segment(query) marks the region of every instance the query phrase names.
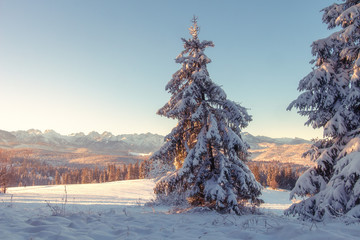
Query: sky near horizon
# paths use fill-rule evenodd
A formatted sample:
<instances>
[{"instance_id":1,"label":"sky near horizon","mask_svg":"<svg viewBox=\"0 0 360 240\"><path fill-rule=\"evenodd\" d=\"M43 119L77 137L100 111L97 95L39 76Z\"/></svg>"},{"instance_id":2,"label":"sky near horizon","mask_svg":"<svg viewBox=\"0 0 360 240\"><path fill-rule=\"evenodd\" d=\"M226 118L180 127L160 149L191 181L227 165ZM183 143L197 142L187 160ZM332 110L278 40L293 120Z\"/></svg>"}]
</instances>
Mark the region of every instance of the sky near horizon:
<instances>
[{"instance_id":1,"label":"sky near horizon","mask_svg":"<svg viewBox=\"0 0 360 240\"><path fill-rule=\"evenodd\" d=\"M315 40L326 37L332 33L322 22L320 10L336 1L324 0L320 1L308 0L299 1L279 0L275 1L199 0L172 1L168 0L106 0L49 1L43 0L0 0L0 129L11 131L35 128L41 130L52 129L63 134L78 132L108 131L114 134L151 132L166 135L176 125L176 121L155 114L171 97L165 90L165 86L172 76L181 66L173 61L183 48L181 38L191 38L188 31L193 15L197 15L200 28L199 40L212 40L216 46L204 52L213 61L207 66L211 79L226 91L228 98L247 108L254 119L244 131L257 135L263 135L271 137L298 137L309 139L322 136L322 131L305 126L306 117L300 117L293 108L290 112L285 109L299 94L297 88L299 81L309 73L313 67L309 62L312 58L310 45Z\"/></svg>"}]
</instances>

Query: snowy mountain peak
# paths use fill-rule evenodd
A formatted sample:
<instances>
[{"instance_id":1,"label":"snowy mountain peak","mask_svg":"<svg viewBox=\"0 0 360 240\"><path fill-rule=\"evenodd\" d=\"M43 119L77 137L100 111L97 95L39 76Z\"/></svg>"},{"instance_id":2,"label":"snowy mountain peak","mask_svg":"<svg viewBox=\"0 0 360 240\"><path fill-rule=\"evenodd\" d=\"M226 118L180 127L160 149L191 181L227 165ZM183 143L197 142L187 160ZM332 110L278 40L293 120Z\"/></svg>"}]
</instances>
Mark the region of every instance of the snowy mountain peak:
<instances>
[{"instance_id":1,"label":"snowy mountain peak","mask_svg":"<svg viewBox=\"0 0 360 240\"><path fill-rule=\"evenodd\" d=\"M101 136L98 132L94 131L90 132L87 136L95 140L98 140Z\"/></svg>"},{"instance_id":2,"label":"snowy mountain peak","mask_svg":"<svg viewBox=\"0 0 360 240\"><path fill-rule=\"evenodd\" d=\"M30 129L26 131L28 134L33 135L42 135L42 132L40 130L36 129Z\"/></svg>"},{"instance_id":3,"label":"snowy mountain peak","mask_svg":"<svg viewBox=\"0 0 360 240\"><path fill-rule=\"evenodd\" d=\"M105 132L102 133L101 136L102 139L110 139L114 137L114 135L110 132L105 131Z\"/></svg>"},{"instance_id":4,"label":"snowy mountain peak","mask_svg":"<svg viewBox=\"0 0 360 240\"><path fill-rule=\"evenodd\" d=\"M85 137L86 135L82 132L78 132L80 133L73 133L68 136L72 137Z\"/></svg>"},{"instance_id":5,"label":"snowy mountain peak","mask_svg":"<svg viewBox=\"0 0 360 240\"><path fill-rule=\"evenodd\" d=\"M43 135L50 137L61 137L61 135L53 130L52 129L49 129L45 130Z\"/></svg>"}]
</instances>

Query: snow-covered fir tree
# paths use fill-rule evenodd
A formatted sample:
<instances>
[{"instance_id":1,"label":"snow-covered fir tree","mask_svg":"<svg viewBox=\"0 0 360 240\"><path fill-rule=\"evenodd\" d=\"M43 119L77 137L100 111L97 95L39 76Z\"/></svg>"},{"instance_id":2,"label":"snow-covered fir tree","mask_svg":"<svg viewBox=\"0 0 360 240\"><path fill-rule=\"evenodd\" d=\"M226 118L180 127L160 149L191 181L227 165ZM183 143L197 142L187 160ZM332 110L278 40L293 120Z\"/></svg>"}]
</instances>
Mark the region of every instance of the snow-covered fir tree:
<instances>
[{"instance_id":1,"label":"snow-covered fir tree","mask_svg":"<svg viewBox=\"0 0 360 240\"><path fill-rule=\"evenodd\" d=\"M248 144L244 142L240 134L242 128L246 127L251 118L246 109L233 101L228 100L224 91L210 79L206 65L212 61L204 54L205 48L214 46L212 41L200 41L198 37L199 31L196 18L194 16L193 25L189 28L192 39L181 39L184 43L184 49L176 59L176 63L182 64L181 69L176 72L166 86L166 90L171 93L171 98L157 113L161 115L178 120L178 124L165 138L166 142L151 158L153 168L161 168L168 166L167 170L172 170L158 181L154 190L156 194L167 197L176 196L184 196L189 203L195 206L206 206L221 212L234 212L238 214L242 214L241 201L254 200L261 194L261 186L255 179L245 162L248 155Z\"/></svg>"},{"instance_id":2,"label":"snow-covered fir tree","mask_svg":"<svg viewBox=\"0 0 360 240\"><path fill-rule=\"evenodd\" d=\"M346 214L360 219L360 141L359 137L360 113L360 9L360 1L344 0L339 4L334 4L324 9L323 22L327 24L329 29L339 28L340 30L335 32L326 38L315 41L312 45L312 53L316 58L311 62L316 64L313 71L300 81L298 90L303 92L298 98L289 105L288 109L297 108L300 115L307 116L309 120L304 124L324 129L324 139L315 141L310 151L306 153L316 162L315 166L307 170L298 180L290 195L291 199L297 196L310 196L297 204L292 205L285 213L297 215L301 217L320 221L329 216L338 216Z\"/></svg>"}]
</instances>

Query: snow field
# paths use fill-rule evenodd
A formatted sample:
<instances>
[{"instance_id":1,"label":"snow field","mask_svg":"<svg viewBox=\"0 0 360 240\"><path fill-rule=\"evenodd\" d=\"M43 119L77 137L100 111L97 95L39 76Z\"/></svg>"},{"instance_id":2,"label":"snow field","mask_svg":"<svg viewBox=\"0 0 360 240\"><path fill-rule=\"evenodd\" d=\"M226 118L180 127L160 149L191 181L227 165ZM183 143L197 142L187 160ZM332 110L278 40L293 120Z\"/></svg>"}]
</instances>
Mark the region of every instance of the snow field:
<instances>
[{"instance_id":1,"label":"snow field","mask_svg":"<svg viewBox=\"0 0 360 240\"><path fill-rule=\"evenodd\" d=\"M260 206L263 214L239 216L233 215L222 215L215 212L201 212L197 211L175 214L166 206L144 206L145 202L152 199L154 183L152 180L133 180L98 184L66 185L67 199L64 185L51 186L37 186L31 187L9 188L8 193L0 195L0 239L12 239L16 240L25 239L99 239L103 240L110 239L231 239L330 239L358 239L360 232L359 222L347 225L337 219L332 222L313 224L282 216L283 209L287 208L291 203L288 199L289 193L285 191L279 191L264 189L262 198L266 201ZM53 216L53 208L66 209L58 216Z\"/></svg>"}]
</instances>

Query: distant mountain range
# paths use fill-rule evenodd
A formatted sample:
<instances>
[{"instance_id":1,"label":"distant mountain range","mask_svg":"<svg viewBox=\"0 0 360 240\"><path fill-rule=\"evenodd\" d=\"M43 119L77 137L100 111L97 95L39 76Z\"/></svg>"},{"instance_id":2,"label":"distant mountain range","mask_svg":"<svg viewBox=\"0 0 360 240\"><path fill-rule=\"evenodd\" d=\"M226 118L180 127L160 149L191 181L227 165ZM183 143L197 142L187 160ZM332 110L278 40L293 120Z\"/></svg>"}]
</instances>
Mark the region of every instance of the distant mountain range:
<instances>
[{"instance_id":1,"label":"distant mountain range","mask_svg":"<svg viewBox=\"0 0 360 240\"><path fill-rule=\"evenodd\" d=\"M0 148L9 148L13 149L26 148L31 148L56 151L71 152L80 149L90 152L100 154L107 154L111 155L122 154L125 152L133 152L148 153L157 150L163 142L164 137L156 134L146 133L148 134L125 134L116 136L109 132L100 133L93 131L86 135L82 132L68 135L62 135L52 130L47 130L43 132L39 130L31 129L26 131L19 131L9 132L0 130Z\"/></svg>"},{"instance_id":2,"label":"distant mountain range","mask_svg":"<svg viewBox=\"0 0 360 240\"><path fill-rule=\"evenodd\" d=\"M52 130L47 130L43 132L39 130L32 129L25 131L15 131L11 132L0 130L0 148L11 150L30 149L38 151L37 155L46 154L58 155L61 153L86 154L98 155L127 156L133 155L137 156L156 151L160 148L164 140L164 136L150 133L142 134L132 134L114 135L109 132L100 133L93 131L88 134L78 133L67 135L62 135ZM277 161L297 163L307 165L311 163L307 159L302 159L301 156L310 146L310 142L306 140L298 138L273 138L262 136L254 136L245 132L242 136L246 142L250 145L252 154L252 160L259 161Z\"/></svg>"},{"instance_id":3,"label":"distant mountain range","mask_svg":"<svg viewBox=\"0 0 360 240\"><path fill-rule=\"evenodd\" d=\"M254 136L249 133L245 132L242 135L243 139L250 145L251 149L255 149L264 148L261 144L262 143L271 143L279 145L285 145L283 144L289 145L308 144L312 143L311 142L307 140L299 138L274 138L263 136Z\"/></svg>"}]
</instances>

